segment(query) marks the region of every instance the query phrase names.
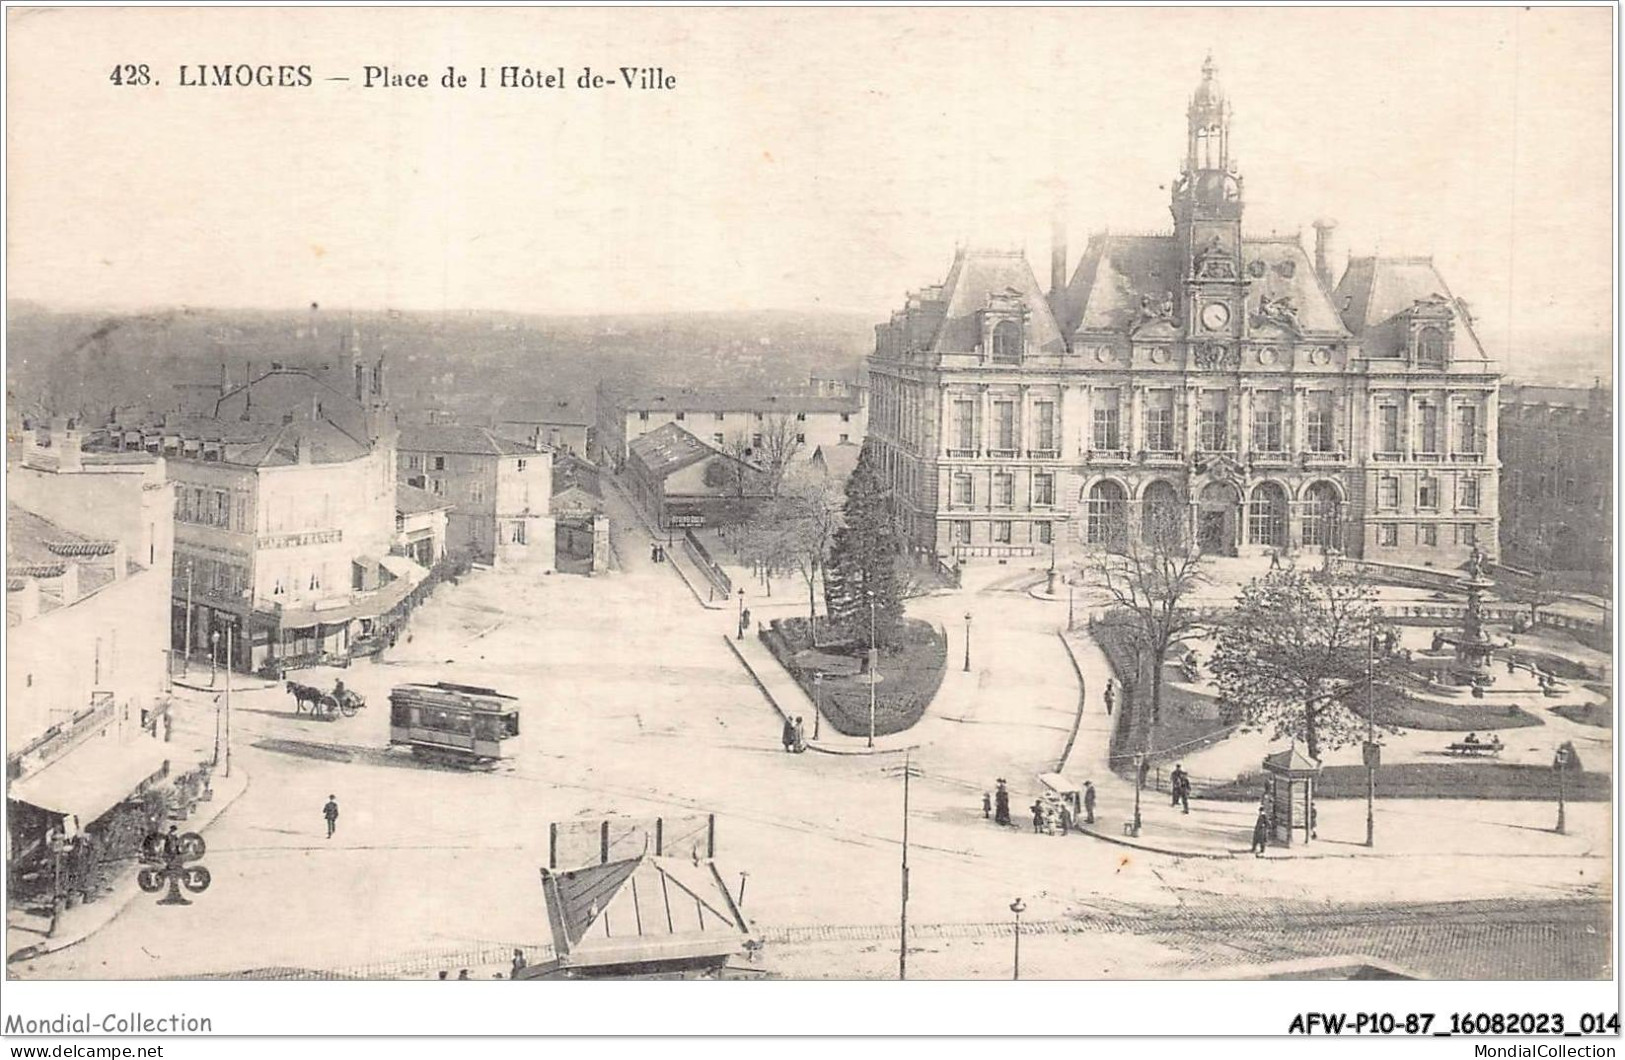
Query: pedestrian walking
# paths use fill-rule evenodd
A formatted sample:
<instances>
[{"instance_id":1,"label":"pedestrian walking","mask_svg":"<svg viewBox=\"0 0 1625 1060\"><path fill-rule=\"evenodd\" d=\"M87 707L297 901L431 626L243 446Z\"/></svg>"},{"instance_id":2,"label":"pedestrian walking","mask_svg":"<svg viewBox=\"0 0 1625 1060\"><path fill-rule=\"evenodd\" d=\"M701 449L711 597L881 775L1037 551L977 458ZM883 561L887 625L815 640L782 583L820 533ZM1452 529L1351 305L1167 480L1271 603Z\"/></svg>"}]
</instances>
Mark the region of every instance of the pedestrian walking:
<instances>
[{"instance_id":1,"label":"pedestrian walking","mask_svg":"<svg viewBox=\"0 0 1625 1060\"><path fill-rule=\"evenodd\" d=\"M173 721L171 713L166 709L162 715L163 735L163 739L166 743L171 741Z\"/></svg>"},{"instance_id":2,"label":"pedestrian walking","mask_svg":"<svg viewBox=\"0 0 1625 1060\"><path fill-rule=\"evenodd\" d=\"M1253 831L1251 852L1256 856L1262 856L1266 849L1270 826L1269 818L1266 812L1260 809Z\"/></svg>"},{"instance_id":3,"label":"pedestrian walking","mask_svg":"<svg viewBox=\"0 0 1625 1060\"><path fill-rule=\"evenodd\" d=\"M794 747L795 753L803 753L806 748L806 742L804 732L804 723L802 717L798 716L795 720L794 727Z\"/></svg>"},{"instance_id":4,"label":"pedestrian walking","mask_svg":"<svg viewBox=\"0 0 1625 1060\"><path fill-rule=\"evenodd\" d=\"M527 962L521 949L515 948L513 952L513 956L511 964L511 978L518 979L521 973L527 966Z\"/></svg>"},{"instance_id":5,"label":"pedestrian walking","mask_svg":"<svg viewBox=\"0 0 1625 1060\"><path fill-rule=\"evenodd\" d=\"M1010 814L1009 795L1005 780L1001 778L997 782L997 786L995 794L995 823L1004 826L1013 825Z\"/></svg>"},{"instance_id":6,"label":"pedestrian walking","mask_svg":"<svg viewBox=\"0 0 1625 1060\"><path fill-rule=\"evenodd\" d=\"M985 820L991 818L992 806L991 796L984 791L982 799L982 810Z\"/></svg>"},{"instance_id":7,"label":"pedestrian walking","mask_svg":"<svg viewBox=\"0 0 1625 1060\"><path fill-rule=\"evenodd\" d=\"M651 562L659 562L659 547L657 543L651 542L651 550L650 554Z\"/></svg>"},{"instance_id":8,"label":"pedestrian walking","mask_svg":"<svg viewBox=\"0 0 1625 1060\"><path fill-rule=\"evenodd\" d=\"M1034 833L1038 834L1043 831L1044 817L1042 801L1035 801L1031 806Z\"/></svg>"},{"instance_id":9,"label":"pedestrian walking","mask_svg":"<svg viewBox=\"0 0 1625 1060\"><path fill-rule=\"evenodd\" d=\"M796 742L796 731L794 723L789 717L785 717L781 735L781 741L786 753L791 753Z\"/></svg>"},{"instance_id":10,"label":"pedestrian walking","mask_svg":"<svg viewBox=\"0 0 1625 1060\"><path fill-rule=\"evenodd\" d=\"M1172 806L1182 806L1184 814L1189 814L1189 794L1191 785L1189 775L1183 771L1182 764L1177 764L1171 776Z\"/></svg>"},{"instance_id":11,"label":"pedestrian walking","mask_svg":"<svg viewBox=\"0 0 1625 1060\"><path fill-rule=\"evenodd\" d=\"M1086 823L1091 824L1095 823L1096 792L1091 781L1085 781L1083 796L1083 805L1086 816Z\"/></svg>"},{"instance_id":12,"label":"pedestrian walking","mask_svg":"<svg viewBox=\"0 0 1625 1060\"><path fill-rule=\"evenodd\" d=\"M1115 693L1112 679L1108 679L1105 686L1103 696L1106 713L1110 716L1113 712Z\"/></svg>"},{"instance_id":13,"label":"pedestrian walking","mask_svg":"<svg viewBox=\"0 0 1625 1060\"><path fill-rule=\"evenodd\" d=\"M334 834L339 813L339 809L334 795L330 794L328 800L323 809L323 815L325 819L327 828L327 837L331 838Z\"/></svg>"},{"instance_id":14,"label":"pedestrian walking","mask_svg":"<svg viewBox=\"0 0 1625 1060\"><path fill-rule=\"evenodd\" d=\"M1269 553L1270 561L1270 570L1277 570L1281 569L1280 554L1280 550L1272 548Z\"/></svg>"},{"instance_id":15,"label":"pedestrian walking","mask_svg":"<svg viewBox=\"0 0 1625 1060\"><path fill-rule=\"evenodd\" d=\"M749 608L745 608L742 612L742 626L744 631L749 631L751 624L751 612Z\"/></svg>"}]
</instances>

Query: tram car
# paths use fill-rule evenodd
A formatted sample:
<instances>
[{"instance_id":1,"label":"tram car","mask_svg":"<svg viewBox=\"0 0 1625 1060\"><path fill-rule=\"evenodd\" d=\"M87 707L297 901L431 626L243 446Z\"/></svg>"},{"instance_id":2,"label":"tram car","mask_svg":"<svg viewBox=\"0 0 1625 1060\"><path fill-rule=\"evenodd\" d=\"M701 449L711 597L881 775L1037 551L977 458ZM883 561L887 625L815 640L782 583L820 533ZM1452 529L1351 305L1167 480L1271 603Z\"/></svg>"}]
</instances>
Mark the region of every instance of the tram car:
<instances>
[{"instance_id":1,"label":"tram car","mask_svg":"<svg viewBox=\"0 0 1625 1060\"><path fill-rule=\"evenodd\" d=\"M417 683L398 686L390 692L391 710L390 741L393 746L409 746L416 758L461 768L490 769L516 752L520 728L518 700L489 688L441 682L433 684Z\"/></svg>"}]
</instances>

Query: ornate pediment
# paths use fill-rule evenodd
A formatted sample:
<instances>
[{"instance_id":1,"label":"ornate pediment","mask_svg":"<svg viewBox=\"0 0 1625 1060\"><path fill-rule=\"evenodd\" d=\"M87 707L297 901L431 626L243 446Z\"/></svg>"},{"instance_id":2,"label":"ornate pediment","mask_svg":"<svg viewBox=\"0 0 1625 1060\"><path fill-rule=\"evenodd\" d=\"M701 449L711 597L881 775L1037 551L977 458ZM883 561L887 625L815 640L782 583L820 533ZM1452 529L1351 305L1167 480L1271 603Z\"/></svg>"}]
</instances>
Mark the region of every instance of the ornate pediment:
<instances>
[{"instance_id":1,"label":"ornate pediment","mask_svg":"<svg viewBox=\"0 0 1625 1060\"><path fill-rule=\"evenodd\" d=\"M1274 328L1279 334L1302 335L1302 329L1298 317L1298 309L1293 298L1289 294L1274 298L1261 294L1257 304L1249 317L1249 326L1255 333Z\"/></svg>"},{"instance_id":2,"label":"ornate pediment","mask_svg":"<svg viewBox=\"0 0 1625 1060\"><path fill-rule=\"evenodd\" d=\"M1193 275L1199 279L1222 280L1233 280L1237 278L1237 267L1235 257L1232 252L1225 248L1218 237L1214 236L1207 245L1196 254L1193 264Z\"/></svg>"}]
</instances>

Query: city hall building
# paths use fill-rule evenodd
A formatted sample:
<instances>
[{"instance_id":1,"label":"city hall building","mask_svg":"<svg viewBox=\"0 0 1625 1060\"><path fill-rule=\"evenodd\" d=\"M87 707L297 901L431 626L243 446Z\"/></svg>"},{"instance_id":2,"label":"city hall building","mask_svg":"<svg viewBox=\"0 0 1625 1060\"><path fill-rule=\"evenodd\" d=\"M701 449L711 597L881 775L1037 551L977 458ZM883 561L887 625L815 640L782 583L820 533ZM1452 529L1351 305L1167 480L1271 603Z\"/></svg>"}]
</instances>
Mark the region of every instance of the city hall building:
<instances>
[{"instance_id":1,"label":"city hall building","mask_svg":"<svg viewBox=\"0 0 1625 1060\"><path fill-rule=\"evenodd\" d=\"M1093 235L1069 280L1064 232L1058 226L1047 296L1020 252L959 250L944 283L913 292L878 332L870 363L870 434L895 495L898 519L916 549L944 557L1031 556L1073 559L1092 550L1126 547L1167 526L1187 545L1218 555L1330 548L1378 562L1458 567L1476 547L1497 554L1497 371L1476 338L1471 317L1427 258L1356 258L1335 278L1328 260L1331 222L1317 222L1313 258L1298 238L1244 233L1244 181L1231 159L1230 108L1209 58L1189 106L1185 160L1172 192L1173 231L1155 235Z\"/></svg>"}]
</instances>

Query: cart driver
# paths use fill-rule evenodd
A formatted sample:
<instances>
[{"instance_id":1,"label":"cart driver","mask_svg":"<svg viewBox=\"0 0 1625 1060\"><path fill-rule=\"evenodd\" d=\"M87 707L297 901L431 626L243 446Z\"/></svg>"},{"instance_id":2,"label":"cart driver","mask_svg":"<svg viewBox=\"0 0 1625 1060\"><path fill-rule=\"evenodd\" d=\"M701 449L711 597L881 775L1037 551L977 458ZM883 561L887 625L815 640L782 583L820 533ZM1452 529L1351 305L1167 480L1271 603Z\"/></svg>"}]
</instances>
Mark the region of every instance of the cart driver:
<instances>
[{"instance_id":1,"label":"cart driver","mask_svg":"<svg viewBox=\"0 0 1625 1060\"><path fill-rule=\"evenodd\" d=\"M341 702L345 699L346 693L346 688L341 678L336 680L333 695L334 699Z\"/></svg>"}]
</instances>

